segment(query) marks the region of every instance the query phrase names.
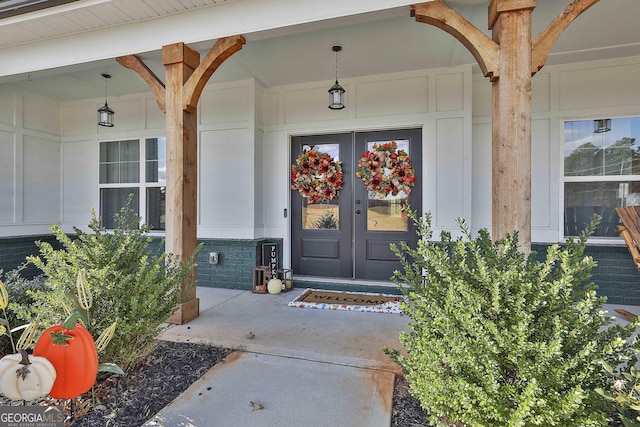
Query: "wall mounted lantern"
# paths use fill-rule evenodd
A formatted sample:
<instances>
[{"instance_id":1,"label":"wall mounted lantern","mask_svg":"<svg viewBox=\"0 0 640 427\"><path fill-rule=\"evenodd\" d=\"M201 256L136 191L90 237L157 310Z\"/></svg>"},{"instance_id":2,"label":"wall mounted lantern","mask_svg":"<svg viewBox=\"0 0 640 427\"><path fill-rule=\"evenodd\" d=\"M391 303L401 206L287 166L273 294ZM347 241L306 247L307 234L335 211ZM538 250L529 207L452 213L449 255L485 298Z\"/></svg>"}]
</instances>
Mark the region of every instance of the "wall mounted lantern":
<instances>
[{"instance_id":1,"label":"wall mounted lantern","mask_svg":"<svg viewBox=\"0 0 640 427\"><path fill-rule=\"evenodd\" d=\"M332 47L333 52L335 52L335 84L328 90L330 97L330 104L327 108L334 110L339 110L345 108L343 101L343 95L345 92L344 88L338 83L338 54L342 49L342 47L338 45Z\"/></svg>"},{"instance_id":2,"label":"wall mounted lantern","mask_svg":"<svg viewBox=\"0 0 640 427\"><path fill-rule=\"evenodd\" d=\"M111 75L103 73L102 76L105 80L105 105L98 109L98 125L106 127L114 127L114 111L108 106L107 99L107 83L109 78L110 80Z\"/></svg>"},{"instance_id":3,"label":"wall mounted lantern","mask_svg":"<svg viewBox=\"0 0 640 427\"><path fill-rule=\"evenodd\" d=\"M594 133L600 133L609 132L611 129L611 119L596 119L598 120L594 120Z\"/></svg>"}]
</instances>

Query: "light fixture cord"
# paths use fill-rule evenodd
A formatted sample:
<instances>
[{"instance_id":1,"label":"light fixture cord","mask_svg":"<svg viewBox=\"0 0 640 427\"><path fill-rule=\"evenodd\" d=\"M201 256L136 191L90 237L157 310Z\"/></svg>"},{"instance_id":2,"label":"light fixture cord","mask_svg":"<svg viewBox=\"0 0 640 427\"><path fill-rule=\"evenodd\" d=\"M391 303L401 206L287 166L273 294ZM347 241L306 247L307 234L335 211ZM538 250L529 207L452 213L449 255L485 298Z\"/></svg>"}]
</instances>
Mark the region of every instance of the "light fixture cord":
<instances>
[{"instance_id":1,"label":"light fixture cord","mask_svg":"<svg viewBox=\"0 0 640 427\"><path fill-rule=\"evenodd\" d=\"M107 105L108 91L108 78L105 77L105 105Z\"/></svg>"},{"instance_id":2,"label":"light fixture cord","mask_svg":"<svg viewBox=\"0 0 640 427\"><path fill-rule=\"evenodd\" d=\"M338 53L336 50L335 55L335 82L338 83Z\"/></svg>"}]
</instances>

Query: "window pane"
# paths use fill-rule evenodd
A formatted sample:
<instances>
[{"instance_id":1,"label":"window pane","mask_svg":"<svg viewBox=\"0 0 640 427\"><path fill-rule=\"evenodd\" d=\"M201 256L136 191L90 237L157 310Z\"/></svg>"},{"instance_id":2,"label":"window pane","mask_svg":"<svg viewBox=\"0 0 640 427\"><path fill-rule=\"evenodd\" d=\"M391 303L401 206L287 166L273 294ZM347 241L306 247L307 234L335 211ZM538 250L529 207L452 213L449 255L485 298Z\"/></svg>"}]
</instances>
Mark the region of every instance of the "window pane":
<instances>
[{"instance_id":1,"label":"window pane","mask_svg":"<svg viewBox=\"0 0 640 427\"><path fill-rule=\"evenodd\" d=\"M155 187L153 188L147 188L146 199L146 210L147 218L146 223L154 230L165 230L166 224L166 191L165 187Z\"/></svg>"},{"instance_id":2,"label":"window pane","mask_svg":"<svg viewBox=\"0 0 640 427\"><path fill-rule=\"evenodd\" d=\"M124 163L120 163L120 183L135 183L139 182L139 163L135 162L126 162Z\"/></svg>"},{"instance_id":3,"label":"window pane","mask_svg":"<svg viewBox=\"0 0 640 427\"><path fill-rule=\"evenodd\" d=\"M640 173L640 117L618 118L611 119L610 131L594 133L594 120L573 121L565 123L564 162L565 176L635 175Z\"/></svg>"},{"instance_id":4,"label":"window pane","mask_svg":"<svg viewBox=\"0 0 640 427\"><path fill-rule=\"evenodd\" d=\"M308 203L308 198L304 197L302 209L302 225L303 229L339 229L339 203L337 199L329 200L322 203ZM339 144L319 144L314 146L304 145L303 151L314 149L319 152L329 154L335 161L339 161L340 156L339 149Z\"/></svg>"},{"instance_id":5,"label":"window pane","mask_svg":"<svg viewBox=\"0 0 640 427\"><path fill-rule=\"evenodd\" d=\"M367 209L367 230L372 231L407 231L409 226L407 213L401 211L403 206L408 205L408 197L402 190L396 196L388 195L383 198L372 192L368 192ZM409 140L395 140L397 147L397 151L403 150L410 155L409 148ZM390 139L383 141L367 141L367 150L372 151L374 143L379 146L392 142ZM385 168L385 174L388 176L392 171Z\"/></svg>"},{"instance_id":6,"label":"window pane","mask_svg":"<svg viewBox=\"0 0 640 427\"><path fill-rule=\"evenodd\" d=\"M166 182L166 145L165 138L150 138L146 140L146 169L145 178L146 182Z\"/></svg>"},{"instance_id":7,"label":"window pane","mask_svg":"<svg viewBox=\"0 0 640 427\"><path fill-rule=\"evenodd\" d=\"M408 231L408 217L407 213L402 211L403 206L408 205L408 197L401 191L395 196L389 195L381 200L376 193L369 192L368 198L367 215L367 230L372 231Z\"/></svg>"},{"instance_id":8,"label":"window pane","mask_svg":"<svg viewBox=\"0 0 640 427\"><path fill-rule=\"evenodd\" d=\"M134 187L128 188L104 188L100 189L100 214L102 227L109 229L115 229L115 215L125 206L130 193L134 195L130 206L139 216L139 189Z\"/></svg>"},{"instance_id":9,"label":"window pane","mask_svg":"<svg viewBox=\"0 0 640 427\"><path fill-rule=\"evenodd\" d=\"M120 155L119 159L121 162L128 161L139 161L139 140L129 140L127 141L121 141L120 146Z\"/></svg>"},{"instance_id":10,"label":"window pane","mask_svg":"<svg viewBox=\"0 0 640 427\"><path fill-rule=\"evenodd\" d=\"M100 163L111 162L115 162L119 160L119 144L118 140L113 142L100 142Z\"/></svg>"},{"instance_id":11,"label":"window pane","mask_svg":"<svg viewBox=\"0 0 640 427\"><path fill-rule=\"evenodd\" d=\"M110 164L100 164L100 183L119 183L119 164L115 163Z\"/></svg>"},{"instance_id":12,"label":"window pane","mask_svg":"<svg viewBox=\"0 0 640 427\"><path fill-rule=\"evenodd\" d=\"M602 219L600 224L594 235L604 237L619 237L616 228L620 223L614 209L619 206L634 205L640 205L640 182L617 182L577 182L565 183L565 236L578 236L590 221L594 213L600 215Z\"/></svg>"},{"instance_id":13,"label":"window pane","mask_svg":"<svg viewBox=\"0 0 640 427\"><path fill-rule=\"evenodd\" d=\"M318 229L335 230L339 229L339 203L336 199L328 201L327 203L312 204L308 204L308 198L303 198L302 217L302 221L303 229Z\"/></svg>"}]
</instances>

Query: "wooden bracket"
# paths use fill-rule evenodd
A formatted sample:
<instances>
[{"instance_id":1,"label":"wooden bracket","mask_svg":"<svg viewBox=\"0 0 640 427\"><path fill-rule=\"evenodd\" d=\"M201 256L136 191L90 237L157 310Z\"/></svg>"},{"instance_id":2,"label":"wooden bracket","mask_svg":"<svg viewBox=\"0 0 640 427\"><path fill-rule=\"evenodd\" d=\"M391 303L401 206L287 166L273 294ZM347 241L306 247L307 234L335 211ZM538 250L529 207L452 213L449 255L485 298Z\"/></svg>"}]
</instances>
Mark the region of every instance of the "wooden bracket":
<instances>
[{"instance_id":1,"label":"wooden bracket","mask_svg":"<svg viewBox=\"0 0 640 427\"><path fill-rule=\"evenodd\" d=\"M560 35L567 27L571 23L582 13L598 2L600 0L575 0L567 6L564 11L555 18L534 40L532 44L532 75L535 75L545 64L551 49Z\"/></svg>"},{"instance_id":2,"label":"wooden bracket","mask_svg":"<svg viewBox=\"0 0 640 427\"><path fill-rule=\"evenodd\" d=\"M153 73L141 59L134 55L117 57L116 60L119 64L136 72L146 83L151 90L155 97L159 108L164 112L166 112L166 107L165 103L166 95L166 91L164 83Z\"/></svg>"},{"instance_id":3,"label":"wooden bracket","mask_svg":"<svg viewBox=\"0 0 640 427\"><path fill-rule=\"evenodd\" d=\"M441 0L435 0L430 2L411 5L411 16L415 17L416 21L432 25L445 31L450 34L458 40L469 50L476 60L485 76L494 79L499 76L499 67L498 63L499 47L497 43L492 40L458 13L447 5Z\"/></svg>"}]
</instances>

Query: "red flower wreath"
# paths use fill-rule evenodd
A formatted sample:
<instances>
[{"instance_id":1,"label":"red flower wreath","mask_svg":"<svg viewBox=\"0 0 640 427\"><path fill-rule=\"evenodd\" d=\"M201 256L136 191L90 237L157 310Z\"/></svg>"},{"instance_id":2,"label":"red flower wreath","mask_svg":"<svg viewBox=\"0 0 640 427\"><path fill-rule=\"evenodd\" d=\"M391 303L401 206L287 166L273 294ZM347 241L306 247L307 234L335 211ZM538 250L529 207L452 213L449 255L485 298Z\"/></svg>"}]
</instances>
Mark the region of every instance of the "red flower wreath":
<instances>
[{"instance_id":1,"label":"red flower wreath","mask_svg":"<svg viewBox=\"0 0 640 427\"><path fill-rule=\"evenodd\" d=\"M307 197L309 203L321 203L336 198L340 189L342 188L343 178L341 163L340 161L335 161L329 154L318 151L314 149L310 149L301 153L296 160L296 162L291 168L291 178L293 183L291 189L299 191L303 197Z\"/></svg>"},{"instance_id":2,"label":"red flower wreath","mask_svg":"<svg viewBox=\"0 0 640 427\"><path fill-rule=\"evenodd\" d=\"M390 194L395 197L401 190L408 196L411 192L412 187L414 187L416 178L414 169L411 168L409 155L403 150L398 150L396 141L393 141L380 145L374 143L371 151L366 151L361 157L358 164L360 170L356 172L356 176L362 179L368 191L375 193L380 197L383 198Z\"/></svg>"}]
</instances>

